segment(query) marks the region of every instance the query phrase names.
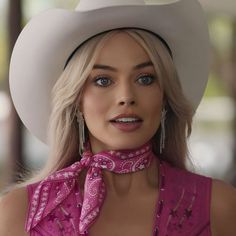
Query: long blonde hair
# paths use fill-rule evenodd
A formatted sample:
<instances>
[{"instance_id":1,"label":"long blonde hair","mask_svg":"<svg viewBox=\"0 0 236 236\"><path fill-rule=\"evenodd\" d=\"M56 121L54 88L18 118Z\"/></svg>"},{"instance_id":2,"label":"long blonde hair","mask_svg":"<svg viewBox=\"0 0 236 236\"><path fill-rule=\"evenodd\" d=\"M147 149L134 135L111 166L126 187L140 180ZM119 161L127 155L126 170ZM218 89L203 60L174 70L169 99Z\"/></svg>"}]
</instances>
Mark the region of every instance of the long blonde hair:
<instances>
[{"instance_id":1,"label":"long blonde hair","mask_svg":"<svg viewBox=\"0 0 236 236\"><path fill-rule=\"evenodd\" d=\"M193 111L189 103L183 93L172 58L166 47L160 39L151 33L138 29L117 29L96 36L89 40L78 48L54 86L52 92L52 110L49 122L49 128L48 132L50 152L48 160L43 169L40 170L22 184L24 185L41 180L50 174L71 164L80 159L79 150L79 127L76 118L76 114L78 103L83 92L83 87L92 69L100 50L109 38L118 32L126 32L134 39L145 49L154 65L158 78L160 78L160 85L164 92L167 110L167 116L165 125L166 133L165 147L162 154L159 153L160 137L160 127L153 138L153 151L161 158L173 165L182 169L186 169L186 158L188 157L187 138L191 132L191 127Z\"/></svg>"}]
</instances>

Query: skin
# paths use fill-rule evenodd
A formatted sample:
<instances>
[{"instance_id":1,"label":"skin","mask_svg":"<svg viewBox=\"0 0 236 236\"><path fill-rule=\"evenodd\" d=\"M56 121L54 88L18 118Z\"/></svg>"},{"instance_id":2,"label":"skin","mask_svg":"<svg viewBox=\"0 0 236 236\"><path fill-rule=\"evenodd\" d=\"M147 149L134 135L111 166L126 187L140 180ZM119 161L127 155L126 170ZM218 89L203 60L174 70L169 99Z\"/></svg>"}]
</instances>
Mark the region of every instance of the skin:
<instances>
[{"instance_id":1,"label":"skin","mask_svg":"<svg viewBox=\"0 0 236 236\"><path fill-rule=\"evenodd\" d=\"M131 69L136 65L149 59L139 45L125 34L120 34L111 39L103 49L96 63L108 65L117 68L116 72L98 69L93 70L90 75L90 79L97 75L103 74L110 77L114 84L105 88L94 87L93 84L88 81L83 102L83 109L85 120L90 131L90 138L93 152L96 153L102 150L109 149L114 149L135 148L149 140L158 128L160 121L160 113L163 101L163 97L162 92L159 87L158 82L146 87L138 85L136 81L141 73L155 73L151 66L143 68L138 71ZM152 235L154 210L159 191L158 177L158 167L159 163L156 159L153 164L147 169L132 174L118 175L104 171L104 175L107 188L107 198L102 208L100 216L90 230L90 236L135 236ZM227 236L235 235L236 229L236 189L222 181L213 179L212 188L210 212L211 236ZM27 189L23 187L12 191L2 198L0 198L0 235L9 236L24 236L28 235L24 229L25 220L27 216L28 204ZM144 121L142 127L133 133L124 133L111 126L108 121L118 114L131 111L141 116ZM127 101L133 101L130 106ZM96 101L103 101L102 104Z\"/></svg>"},{"instance_id":2,"label":"skin","mask_svg":"<svg viewBox=\"0 0 236 236\"><path fill-rule=\"evenodd\" d=\"M138 147L149 140L154 135L160 124L160 113L162 108L163 98L163 93L160 88L153 65L148 65L139 69L134 68L136 66L150 61L149 57L140 45L126 33L118 33L107 41L106 45L102 49L95 63L95 65L86 83L82 99L82 110L89 132L93 152L96 153L105 149L116 149L134 148ZM133 132L128 133L119 130L112 125L109 120L121 113L134 113L138 115L144 120L141 128ZM106 65L115 69L103 68L98 68L98 65ZM99 76L100 81L93 81ZM113 139L110 138L112 135Z\"/></svg>"},{"instance_id":3,"label":"skin","mask_svg":"<svg viewBox=\"0 0 236 236\"><path fill-rule=\"evenodd\" d=\"M151 139L159 127L160 123L160 116L163 105L163 92L160 88L158 79L153 66L148 55L140 45L126 33L117 33L106 42L100 53L90 74L84 89L81 105L85 121L89 131L89 137L93 153L97 153L103 150L115 150L136 148L142 145ZM138 172L121 175L107 171L103 171L103 175L107 190L107 197L99 217L90 230L90 235L113 235L116 222L122 225L122 230L121 235L151 235L153 226L153 217L155 208L155 204L158 196L158 160L155 160L150 167ZM134 113L141 117L143 121L140 128L132 132L125 132L118 129L111 124L109 120L122 113ZM128 212L125 218L123 212ZM144 64L145 62L146 66L136 66ZM135 224L137 227L130 227Z\"/></svg>"},{"instance_id":4,"label":"skin","mask_svg":"<svg viewBox=\"0 0 236 236\"><path fill-rule=\"evenodd\" d=\"M108 149L112 150L129 149L136 148L142 145L151 139L159 127L160 123L160 116L163 104L163 92L160 88L158 80L152 63L137 69L136 66L150 61L150 58L140 45L126 33L118 33L108 40L106 44L102 49L96 61L85 86L81 103L84 118L89 131L89 137L93 153ZM135 193L140 191L140 183L144 189L153 185L154 179L152 179L157 171L157 165L153 169L154 173L150 173L149 169L140 172L120 176L104 170L104 176L108 189L117 195L126 195L131 192ZM140 128L132 132L125 132L120 130L113 126L109 120L122 113L134 113L141 117L143 121ZM97 65L106 65L105 69ZM107 68L107 66L111 67L114 69Z\"/></svg>"}]
</instances>

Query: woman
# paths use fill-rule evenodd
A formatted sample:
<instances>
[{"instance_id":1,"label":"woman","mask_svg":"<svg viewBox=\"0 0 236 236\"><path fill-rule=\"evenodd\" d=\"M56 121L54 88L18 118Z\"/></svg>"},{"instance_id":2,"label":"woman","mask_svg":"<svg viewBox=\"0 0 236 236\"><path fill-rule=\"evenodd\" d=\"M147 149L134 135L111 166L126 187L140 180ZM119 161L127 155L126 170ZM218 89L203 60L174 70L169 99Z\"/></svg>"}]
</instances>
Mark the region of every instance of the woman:
<instances>
[{"instance_id":1,"label":"woman","mask_svg":"<svg viewBox=\"0 0 236 236\"><path fill-rule=\"evenodd\" d=\"M10 73L11 92L18 112L28 128L42 140L48 142L51 151L45 167L36 175L8 194L0 202L0 235L85 235L94 236L127 235L131 236L156 235L235 235L235 189L221 181L198 175L187 171L185 164L187 153L186 137L191 133L191 119L203 92L206 81L207 55L206 50L208 46L206 26L203 22L201 9L196 1L171 1L147 7L142 1L115 1L111 3L105 1L81 1L76 12L56 10L49 11L36 18L26 27L18 41L12 57ZM28 46L30 37L39 35L39 27L43 25L45 29L40 32L41 37L30 42L31 48L22 59L22 54ZM196 31L196 36L187 36L189 25ZM48 139L45 133L49 113ZM185 13L194 9L187 20ZM184 18L188 23L180 27ZM27 99L38 107L27 104ZM49 112L51 94L52 108ZM85 25L87 30L80 31ZM201 48L195 47L200 42ZM25 93L19 90L20 85ZM27 112L30 106L32 113ZM63 71L57 81L60 71Z\"/></svg>"}]
</instances>

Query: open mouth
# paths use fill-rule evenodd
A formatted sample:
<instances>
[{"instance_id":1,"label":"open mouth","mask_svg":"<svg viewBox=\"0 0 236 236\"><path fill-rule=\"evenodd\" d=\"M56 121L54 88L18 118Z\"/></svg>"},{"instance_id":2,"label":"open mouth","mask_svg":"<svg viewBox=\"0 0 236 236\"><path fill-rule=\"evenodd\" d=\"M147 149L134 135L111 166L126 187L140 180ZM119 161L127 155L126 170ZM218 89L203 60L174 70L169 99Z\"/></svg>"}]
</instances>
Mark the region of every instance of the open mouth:
<instances>
[{"instance_id":1,"label":"open mouth","mask_svg":"<svg viewBox=\"0 0 236 236\"><path fill-rule=\"evenodd\" d=\"M122 131L129 132L134 131L141 127L143 121L139 119L138 119L131 121L132 120L127 121L129 120L122 120L124 121L118 120L113 120L109 122L111 122L113 126Z\"/></svg>"},{"instance_id":2,"label":"open mouth","mask_svg":"<svg viewBox=\"0 0 236 236\"><path fill-rule=\"evenodd\" d=\"M112 120L109 122L116 123L130 124L134 123L141 122L143 121L141 119L133 118L118 118L120 119Z\"/></svg>"}]
</instances>

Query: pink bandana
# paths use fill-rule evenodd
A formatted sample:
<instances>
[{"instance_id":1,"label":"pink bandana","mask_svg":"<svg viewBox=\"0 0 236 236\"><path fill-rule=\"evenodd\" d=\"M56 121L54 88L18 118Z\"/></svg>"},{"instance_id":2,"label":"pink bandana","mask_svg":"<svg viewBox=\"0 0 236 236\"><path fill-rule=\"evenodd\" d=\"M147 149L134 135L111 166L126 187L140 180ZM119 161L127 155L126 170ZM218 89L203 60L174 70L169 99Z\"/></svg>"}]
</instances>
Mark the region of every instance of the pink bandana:
<instances>
[{"instance_id":1,"label":"pink bandana","mask_svg":"<svg viewBox=\"0 0 236 236\"><path fill-rule=\"evenodd\" d=\"M113 151L103 151L94 155L91 151L89 142L81 158L81 160L66 168L58 171L44 179L37 187L34 194L31 211L29 213L29 217L27 225L27 231L34 227L68 196L76 186L78 184L76 180L83 169L88 169L85 180L83 202L81 207L81 211L79 225L79 231L82 235L87 233L90 226L94 223L98 216L106 195L106 189L102 174L102 169L108 170L115 173L121 174L139 171L149 166L154 157L151 142L149 142L136 149ZM63 186L58 193L52 204L48 204L49 195L49 191L54 181L63 181Z\"/></svg>"}]
</instances>

